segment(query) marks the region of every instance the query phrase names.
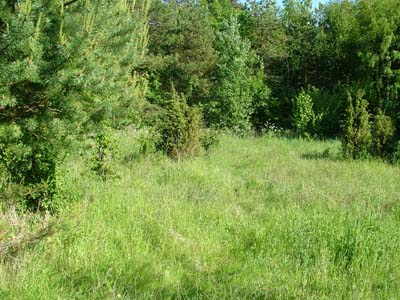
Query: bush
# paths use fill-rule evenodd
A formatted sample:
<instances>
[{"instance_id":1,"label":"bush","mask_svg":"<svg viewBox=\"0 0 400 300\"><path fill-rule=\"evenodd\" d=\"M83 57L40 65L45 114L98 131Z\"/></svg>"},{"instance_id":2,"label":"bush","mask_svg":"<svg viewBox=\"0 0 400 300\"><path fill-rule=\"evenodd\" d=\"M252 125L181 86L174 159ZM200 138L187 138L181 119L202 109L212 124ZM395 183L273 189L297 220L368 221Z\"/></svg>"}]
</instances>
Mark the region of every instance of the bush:
<instances>
[{"instance_id":1,"label":"bush","mask_svg":"<svg viewBox=\"0 0 400 300\"><path fill-rule=\"evenodd\" d=\"M118 154L117 143L116 139L113 137L112 133L109 129L105 129L95 135L92 155L90 159L90 167L92 171L93 171L103 179L105 179L116 176L117 174L113 163L115 158Z\"/></svg>"},{"instance_id":2,"label":"bush","mask_svg":"<svg viewBox=\"0 0 400 300\"><path fill-rule=\"evenodd\" d=\"M160 138L158 134L154 129L150 127L151 128L144 128L140 130L137 137L138 149L139 155L143 155L152 154L156 152L157 150L157 144L160 142Z\"/></svg>"},{"instance_id":3,"label":"bush","mask_svg":"<svg viewBox=\"0 0 400 300\"><path fill-rule=\"evenodd\" d=\"M293 125L298 135L306 137L309 137L316 132L317 123L320 119L322 115L316 115L313 108L313 99L309 93L303 90L302 89L300 93L293 101L294 105L293 112Z\"/></svg>"},{"instance_id":4,"label":"bush","mask_svg":"<svg viewBox=\"0 0 400 300\"><path fill-rule=\"evenodd\" d=\"M400 164L400 141L397 141L395 144L393 156L393 162Z\"/></svg>"},{"instance_id":5,"label":"bush","mask_svg":"<svg viewBox=\"0 0 400 300\"><path fill-rule=\"evenodd\" d=\"M204 129L202 132L201 136L200 141L202 147L205 151L209 151L211 148L219 143L218 135L218 131L210 129Z\"/></svg>"},{"instance_id":6,"label":"bush","mask_svg":"<svg viewBox=\"0 0 400 300\"><path fill-rule=\"evenodd\" d=\"M196 107L189 107L184 96L174 92L171 99L168 104L158 123L157 130L159 132L160 138L157 148L165 153L172 158L178 160L195 156L200 152L201 148L200 138L203 125L202 120L202 115L200 109Z\"/></svg>"},{"instance_id":7,"label":"bush","mask_svg":"<svg viewBox=\"0 0 400 300\"><path fill-rule=\"evenodd\" d=\"M271 92L266 83L266 77L262 63L261 66L255 73L252 77L251 84L251 89L253 93L252 98L252 106L253 110L251 116L251 121L252 125L257 131L261 131L264 129L264 125L268 122L270 114L269 107L271 100Z\"/></svg>"},{"instance_id":8,"label":"bush","mask_svg":"<svg viewBox=\"0 0 400 300\"><path fill-rule=\"evenodd\" d=\"M346 108L346 90L342 87L338 86L331 90L320 89L313 87L307 88L307 93L312 97L313 101L313 108L314 112L318 117L315 126L314 130L316 134L320 137L328 137L332 138L338 136L340 133L340 122Z\"/></svg>"},{"instance_id":9,"label":"bush","mask_svg":"<svg viewBox=\"0 0 400 300\"><path fill-rule=\"evenodd\" d=\"M26 201L24 196L26 189L22 185L16 184L9 180L7 172L4 170L0 170L0 177L1 181L0 186L0 212L6 211L8 210L17 208L17 210L22 209L24 212L26 209Z\"/></svg>"},{"instance_id":10,"label":"bush","mask_svg":"<svg viewBox=\"0 0 400 300\"><path fill-rule=\"evenodd\" d=\"M393 155L395 148L394 142L395 128L393 124L392 120L389 116L385 115L381 109L377 109L377 113L374 117L374 121L372 125L372 154L376 156L385 157L387 158Z\"/></svg>"},{"instance_id":11,"label":"bush","mask_svg":"<svg viewBox=\"0 0 400 300\"><path fill-rule=\"evenodd\" d=\"M8 188L8 194L14 194L15 204L22 204L26 209L33 210L46 210L57 192L56 179L56 170L60 160L58 145L46 143L45 137L48 137L45 127L41 130L42 136L23 131L18 125L13 126L5 126L1 127L0 149L0 162L4 169Z\"/></svg>"},{"instance_id":12,"label":"bush","mask_svg":"<svg viewBox=\"0 0 400 300\"><path fill-rule=\"evenodd\" d=\"M345 157L354 158L367 157L371 150L372 138L369 120L370 116L367 110L368 103L367 100L363 99L364 95L363 91L358 91L354 98L349 91L348 96L348 103L345 118L343 124L342 146L343 152Z\"/></svg>"}]
</instances>

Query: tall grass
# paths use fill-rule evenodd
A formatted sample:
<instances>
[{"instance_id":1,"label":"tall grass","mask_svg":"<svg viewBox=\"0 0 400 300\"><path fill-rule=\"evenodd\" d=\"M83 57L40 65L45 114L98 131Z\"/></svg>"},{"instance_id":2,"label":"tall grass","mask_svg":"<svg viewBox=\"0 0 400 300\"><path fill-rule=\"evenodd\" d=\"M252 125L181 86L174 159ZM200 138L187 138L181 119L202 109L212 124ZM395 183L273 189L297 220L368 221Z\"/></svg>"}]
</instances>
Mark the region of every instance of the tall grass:
<instances>
[{"instance_id":1,"label":"tall grass","mask_svg":"<svg viewBox=\"0 0 400 300\"><path fill-rule=\"evenodd\" d=\"M99 180L88 171L84 161L75 157L69 160L66 167L69 171L65 185L80 194L82 199L59 215L60 231L19 254L14 260L4 262L0 268L0 299L299 299L399 299L400 295L400 173L399 168L375 161L347 161L338 158L339 146L336 141L310 142L299 139L282 139L271 137L241 139L224 135L220 144L211 153L192 160L173 162L162 156L151 156L136 160L132 154L135 146L128 135L120 135L122 156L135 159L121 161L120 177L106 181Z\"/></svg>"}]
</instances>

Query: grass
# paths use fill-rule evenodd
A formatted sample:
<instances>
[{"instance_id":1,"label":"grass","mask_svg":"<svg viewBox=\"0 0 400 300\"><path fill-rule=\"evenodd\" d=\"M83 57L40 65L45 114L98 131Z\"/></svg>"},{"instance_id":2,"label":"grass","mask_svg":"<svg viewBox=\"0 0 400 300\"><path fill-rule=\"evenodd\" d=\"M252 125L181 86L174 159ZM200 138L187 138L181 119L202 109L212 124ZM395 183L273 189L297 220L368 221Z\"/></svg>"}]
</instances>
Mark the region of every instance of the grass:
<instances>
[{"instance_id":1,"label":"grass","mask_svg":"<svg viewBox=\"0 0 400 300\"><path fill-rule=\"evenodd\" d=\"M103 181L90 174L83 159L69 158L65 167L68 171L64 186L80 194L81 200L62 212L57 220L59 229L55 234L32 247L27 248L11 261L4 262L0 267L0 299L271 299L400 299L400 175L399 168L375 161L346 161L338 158L339 144L334 141L321 142L269 137L239 139L231 136L223 136L220 145L209 154L188 161L174 162L157 155L120 163L120 178ZM120 138L122 156L133 157L134 145L129 136L121 134Z\"/></svg>"}]
</instances>

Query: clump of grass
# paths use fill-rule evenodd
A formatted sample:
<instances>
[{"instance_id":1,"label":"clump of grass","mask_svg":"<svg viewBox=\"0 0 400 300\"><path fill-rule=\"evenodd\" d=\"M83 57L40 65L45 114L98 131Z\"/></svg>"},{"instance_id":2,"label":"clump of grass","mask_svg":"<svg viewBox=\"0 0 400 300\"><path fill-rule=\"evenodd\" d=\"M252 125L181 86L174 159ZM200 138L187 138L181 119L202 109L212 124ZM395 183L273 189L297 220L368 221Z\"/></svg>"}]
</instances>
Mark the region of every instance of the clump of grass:
<instances>
[{"instance_id":1,"label":"clump of grass","mask_svg":"<svg viewBox=\"0 0 400 300\"><path fill-rule=\"evenodd\" d=\"M1 232L0 233L0 262L6 263L11 259L16 257L20 251L32 247L47 237L51 236L55 231L54 223L51 220L50 216L46 214L41 216L31 213L26 213L22 214L17 212L15 208L10 208L1 214L0 223Z\"/></svg>"}]
</instances>

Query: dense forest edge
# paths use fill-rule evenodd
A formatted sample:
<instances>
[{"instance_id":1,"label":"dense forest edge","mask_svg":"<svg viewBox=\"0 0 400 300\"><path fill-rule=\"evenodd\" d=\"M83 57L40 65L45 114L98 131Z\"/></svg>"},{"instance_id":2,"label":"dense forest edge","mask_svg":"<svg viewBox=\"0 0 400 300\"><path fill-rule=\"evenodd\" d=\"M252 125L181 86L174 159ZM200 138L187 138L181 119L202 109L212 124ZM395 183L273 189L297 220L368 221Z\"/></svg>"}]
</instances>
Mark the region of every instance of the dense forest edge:
<instances>
[{"instance_id":1,"label":"dense forest edge","mask_svg":"<svg viewBox=\"0 0 400 300\"><path fill-rule=\"evenodd\" d=\"M311 0L284 0L281 6L274 0L249 1L221 0L180 1L142 0L0 0L0 297L26 297L25 289L14 286L26 280L33 287L29 273L16 271L24 264L33 269L35 260L44 265L43 252L53 259L40 278L46 282L50 273L73 264L70 260L57 261L52 251L63 253L55 244L71 239L71 246L87 254L74 241L84 242L77 236L68 236L74 221L82 223L85 234L97 222L103 226L124 226L105 211L120 213L127 226L138 226L137 236L126 239L141 244L134 252L125 251L126 256L147 252L146 261L136 271L146 283L151 277L164 278L160 286L123 282L124 293L111 293L103 286L98 289L103 298L196 298L219 297L276 299L334 296L344 298L357 294L369 299L396 296L394 279L400 276L389 264L398 265L400 257L393 251L400 242L394 235L399 219L397 181L400 158L400 0L337 0L314 7ZM235 277L241 264L248 267L257 265L258 259L285 260L287 264L274 266L281 274L290 269L295 273L293 278L279 277L281 284L291 283L290 289L272 288L267 290L255 284L257 279L273 284L274 276L261 279L248 269L249 277ZM149 212L156 207L144 202L148 197L169 210L175 207L182 213L179 233L171 233L179 217ZM216 224L217 234L199 240L202 253L194 251L196 226L204 226L202 233L212 230L211 223ZM133 224L123 212L121 200L136 217L142 208L149 215ZM176 266L161 260L144 273L145 269L156 255L175 259ZM87 274L87 288L103 276L108 261L97 271L102 275ZM294 217L293 224L280 219L281 229L262 219L263 214L272 219ZM186 244L189 258L175 249L169 249L169 244ZM223 252L223 239L245 239L243 248L231 240L227 242L229 253ZM259 235L264 225L277 234L270 239ZM315 281L310 277L313 272L321 272L325 265L324 281ZM165 216L172 223L164 228L154 220ZM75 297L85 299L84 280L75 283L82 294ZM205 225L189 218L210 215ZM144 232L149 224L155 228L149 241ZM157 200L148 192L152 183L161 199ZM36 297L55 298L55 294L38 291ZM250 284L242 290L233 287L241 280ZM171 278L159 271L166 265L170 267ZM93 209L110 221L101 224ZM276 252L268 252L263 243L277 246ZM336 231L331 231L336 216L341 227ZM153 248L159 242L166 248L161 253ZM198 258L215 260L196 266ZM61 276L55 286L60 287L68 280ZM274 180L261 170L262 166L279 180ZM297 228L304 241L291 235ZM156 179L138 180L135 176L152 176ZM48 240L51 251L45 252L43 242ZM346 274L348 283L339 281L340 274ZM111 254L123 267L128 263ZM118 284L116 274L110 281L105 284ZM315 183L302 181L301 176L314 179ZM182 232L186 221L189 225L187 236ZM171 208L161 193L166 190ZM65 297L75 288L67 285ZM231 270L223 270L225 258ZM8 272L13 273L14 282L7 279ZM260 193L271 201L267 202L255 194ZM369 187L352 176L362 177ZM254 228L247 233L244 222ZM204 178L208 167L211 173L209 179ZM183 203L181 191L190 203ZM207 209L221 209L216 215ZM373 177L368 180L360 170ZM132 200L122 189L131 192ZM79 216L80 209L88 220ZM328 192L323 185L333 186ZM219 284L228 288L219 290Z\"/></svg>"}]
</instances>

